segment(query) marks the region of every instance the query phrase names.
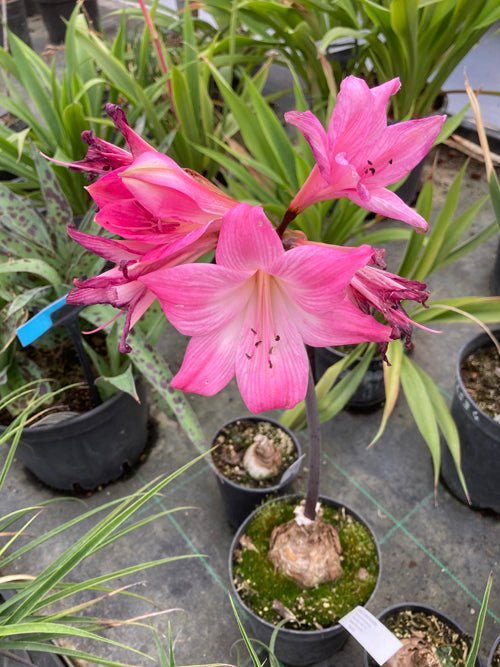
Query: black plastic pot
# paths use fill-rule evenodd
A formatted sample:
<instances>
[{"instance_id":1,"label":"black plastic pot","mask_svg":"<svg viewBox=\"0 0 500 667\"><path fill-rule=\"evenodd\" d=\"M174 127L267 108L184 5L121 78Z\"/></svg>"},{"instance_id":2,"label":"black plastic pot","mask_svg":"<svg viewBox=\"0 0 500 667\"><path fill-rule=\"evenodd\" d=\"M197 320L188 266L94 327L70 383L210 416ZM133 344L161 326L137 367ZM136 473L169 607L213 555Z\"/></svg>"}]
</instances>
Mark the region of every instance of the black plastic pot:
<instances>
[{"instance_id":1,"label":"black plastic pot","mask_svg":"<svg viewBox=\"0 0 500 667\"><path fill-rule=\"evenodd\" d=\"M380 613L377 617L383 624L384 619L399 612L407 610L418 612L423 612L436 617L459 634L469 636L454 620L442 612L430 606L413 602L406 602L392 605L387 608ZM366 651L364 651L364 667L371 667L376 664L369 657ZM475 662L475 667L482 667L482 662L478 655ZM470 637L469 647L472 643L472 637Z\"/></svg>"},{"instance_id":2,"label":"black plastic pot","mask_svg":"<svg viewBox=\"0 0 500 667\"><path fill-rule=\"evenodd\" d=\"M35 0L24 0L25 9L26 11L26 15L29 17L34 16L40 13L39 7L38 6L38 2Z\"/></svg>"},{"instance_id":3,"label":"black plastic pot","mask_svg":"<svg viewBox=\"0 0 500 667\"><path fill-rule=\"evenodd\" d=\"M337 624L331 627L317 630L308 630L302 631L281 627L277 632L274 650L274 654L282 663L300 667L316 663L329 658L339 651L350 635L341 625ZM242 601L234 584L233 567L233 555L239 544L240 539L260 508L257 508L243 523L239 528L234 537L231 545L229 557L229 576L232 595L239 603L246 613L251 628L250 639L256 639L264 645L269 646L272 634L277 629L274 625L263 619ZM376 592L381 574L381 559L378 543L370 527L362 517L346 505L326 497L321 497L320 501L324 505L345 510L346 514L350 515L369 529L375 541L377 549L379 564L379 569L377 582L370 598L365 603L364 607L372 600ZM299 501L301 496L284 496L283 501L293 498Z\"/></svg>"},{"instance_id":4,"label":"black plastic pot","mask_svg":"<svg viewBox=\"0 0 500 667\"><path fill-rule=\"evenodd\" d=\"M294 433L274 419L254 416L246 416L231 420L223 425L213 436L210 445L210 450L214 447L221 430L238 421L260 422L265 421L270 423L287 433L294 443L297 454L297 460L283 475L280 483L273 486L261 488L250 488L239 485L226 477L213 465L228 521L233 528L237 528L249 514L269 496L283 495L290 492L292 485L300 470L301 448L298 440Z\"/></svg>"},{"instance_id":5,"label":"black plastic pot","mask_svg":"<svg viewBox=\"0 0 500 667\"><path fill-rule=\"evenodd\" d=\"M8 113L3 113L5 114L0 114L0 124L4 125L13 132L20 132L29 126L22 120L12 116ZM17 174L0 169L0 181L13 180L17 178Z\"/></svg>"},{"instance_id":6,"label":"black plastic pot","mask_svg":"<svg viewBox=\"0 0 500 667\"><path fill-rule=\"evenodd\" d=\"M338 62L341 70L346 75L349 61L354 59L358 56L359 48L358 42L355 38L347 37L340 38L330 43L325 50L325 56L328 61L332 63Z\"/></svg>"},{"instance_id":7,"label":"black plastic pot","mask_svg":"<svg viewBox=\"0 0 500 667\"><path fill-rule=\"evenodd\" d=\"M38 4L41 13L42 19L49 36L49 41L54 44L60 44L65 41L66 27L65 21L69 20L75 8L76 4L75 0L38 0ZM85 0L82 6L81 10L91 23L95 29L98 29L99 17L99 13L97 0Z\"/></svg>"},{"instance_id":8,"label":"black plastic pot","mask_svg":"<svg viewBox=\"0 0 500 667\"><path fill-rule=\"evenodd\" d=\"M500 634L496 639L491 649L488 659L487 667L493 667L493 659L495 655L495 654L500 647Z\"/></svg>"},{"instance_id":9,"label":"black plastic pot","mask_svg":"<svg viewBox=\"0 0 500 667\"><path fill-rule=\"evenodd\" d=\"M10 30L30 47L32 46L27 19L27 14L24 0L8 0L6 4L7 12L7 23Z\"/></svg>"},{"instance_id":10,"label":"black plastic pot","mask_svg":"<svg viewBox=\"0 0 500 667\"><path fill-rule=\"evenodd\" d=\"M385 400L385 390L383 368L383 361L381 357L374 357L371 361L367 371L358 387L346 404L349 408L360 411L369 411L374 410L381 406ZM345 358L345 354L332 347L318 348L315 351L315 365L317 378L320 379L324 372L333 364ZM339 380L351 372L348 368L340 374Z\"/></svg>"},{"instance_id":11,"label":"black plastic pot","mask_svg":"<svg viewBox=\"0 0 500 667\"><path fill-rule=\"evenodd\" d=\"M50 487L62 490L90 490L116 479L137 462L146 445L148 412L145 389L138 384L139 403L126 393L120 392L104 403L86 413L52 424L34 426L24 429L16 455L35 476Z\"/></svg>"},{"instance_id":12,"label":"black plastic pot","mask_svg":"<svg viewBox=\"0 0 500 667\"><path fill-rule=\"evenodd\" d=\"M460 371L461 363L468 355L492 344L488 335L484 333L476 336L464 345L460 351L456 366L456 382L451 411L459 432L461 448L461 465L471 499L471 507L481 509L490 509L500 514L500 422L496 421L483 412L472 399L465 388ZM446 446L443 442L442 451L441 476L448 489L461 501L467 502L458 477L453 460ZM498 339L500 336L500 328L492 332Z\"/></svg>"}]
</instances>

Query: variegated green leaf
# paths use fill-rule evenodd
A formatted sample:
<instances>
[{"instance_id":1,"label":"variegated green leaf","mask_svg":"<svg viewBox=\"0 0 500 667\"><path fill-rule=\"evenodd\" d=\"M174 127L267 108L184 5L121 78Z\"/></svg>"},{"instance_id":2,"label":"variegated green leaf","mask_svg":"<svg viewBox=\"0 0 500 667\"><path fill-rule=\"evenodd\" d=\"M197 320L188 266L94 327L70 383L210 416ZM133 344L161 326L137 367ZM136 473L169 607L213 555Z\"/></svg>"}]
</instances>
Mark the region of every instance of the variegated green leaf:
<instances>
[{"instance_id":1,"label":"variegated green leaf","mask_svg":"<svg viewBox=\"0 0 500 667\"><path fill-rule=\"evenodd\" d=\"M201 451L206 450L206 440L196 414L190 405L185 394L181 391L171 387L172 374L165 359L148 343L145 337L136 327L135 331L130 333L129 340L132 350L130 356L133 363L138 370L169 406L192 443Z\"/></svg>"},{"instance_id":2,"label":"variegated green leaf","mask_svg":"<svg viewBox=\"0 0 500 667\"><path fill-rule=\"evenodd\" d=\"M352 352L331 365L324 373L316 384L316 396L319 406L320 404L328 408L331 403L336 400L336 395L339 390L337 383L340 375L354 363L357 359L361 358L366 350L366 343L355 347ZM303 428L307 425L305 403L302 401L294 407L283 412L280 417L280 422L292 430L299 430ZM336 405L344 400L345 396L344 394ZM320 413L320 420L325 421L321 416L325 413ZM345 404L352 393L344 401Z\"/></svg>"},{"instance_id":3,"label":"variegated green leaf","mask_svg":"<svg viewBox=\"0 0 500 667\"><path fill-rule=\"evenodd\" d=\"M0 263L0 274L19 273L28 273L36 275L48 282L56 288L62 284L61 279L57 271L51 266L42 260L34 259L19 259L21 260L9 261Z\"/></svg>"},{"instance_id":4,"label":"variegated green leaf","mask_svg":"<svg viewBox=\"0 0 500 667\"><path fill-rule=\"evenodd\" d=\"M46 208L46 213L44 221L51 241L51 245L55 252L62 258L66 258L68 254L68 248L67 225L73 221L73 215L71 207L61 188L50 163L36 152L34 152L34 159Z\"/></svg>"},{"instance_id":5,"label":"variegated green leaf","mask_svg":"<svg viewBox=\"0 0 500 667\"><path fill-rule=\"evenodd\" d=\"M433 326L437 325L442 322L473 322L494 323L500 321L500 297L460 297L433 301L429 303L427 308L422 308L411 312L412 319L421 324L429 324Z\"/></svg>"},{"instance_id":6,"label":"variegated green leaf","mask_svg":"<svg viewBox=\"0 0 500 667\"><path fill-rule=\"evenodd\" d=\"M43 220L39 214L20 197L14 193L2 183L0 183L0 203L1 229L7 233L10 231L15 236L17 235L26 242L30 240L43 248L50 246L50 237L43 223Z\"/></svg>"}]
</instances>

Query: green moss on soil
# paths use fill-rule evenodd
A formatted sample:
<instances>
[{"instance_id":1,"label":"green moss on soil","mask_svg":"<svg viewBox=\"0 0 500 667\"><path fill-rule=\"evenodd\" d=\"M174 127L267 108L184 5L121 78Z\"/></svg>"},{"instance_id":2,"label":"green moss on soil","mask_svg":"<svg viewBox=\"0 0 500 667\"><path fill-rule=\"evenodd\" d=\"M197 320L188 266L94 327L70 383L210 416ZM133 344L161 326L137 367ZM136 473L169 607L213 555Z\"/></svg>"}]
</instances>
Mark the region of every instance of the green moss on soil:
<instances>
[{"instance_id":1,"label":"green moss on soil","mask_svg":"<svg viewBox=\"0 0 500 667\"><path fill-rule=\"evenodd\" d=\"M270 537L273 527L294 518L293 510L297 503L297 499L286 503L279 500L264 506L245 533L258 551L246 548L236 550L233 565L233 577L236 588L246 605L268 622L275 624L283 619L272 609L273 600L278 600L295 615L297 621L288 622L286 628L309 630L329 627L337 624L338 620L354 607L366 603L375 588L379 570L377 549L370 531L362 524L341 510L323 505L324 512L323 521L331 523L337 528L343 551L342 560L343 574L336 582L323 584L313 589L304 590L282 575L274 573L273 566L267 557Z\"/></svg>"}]
</instances>

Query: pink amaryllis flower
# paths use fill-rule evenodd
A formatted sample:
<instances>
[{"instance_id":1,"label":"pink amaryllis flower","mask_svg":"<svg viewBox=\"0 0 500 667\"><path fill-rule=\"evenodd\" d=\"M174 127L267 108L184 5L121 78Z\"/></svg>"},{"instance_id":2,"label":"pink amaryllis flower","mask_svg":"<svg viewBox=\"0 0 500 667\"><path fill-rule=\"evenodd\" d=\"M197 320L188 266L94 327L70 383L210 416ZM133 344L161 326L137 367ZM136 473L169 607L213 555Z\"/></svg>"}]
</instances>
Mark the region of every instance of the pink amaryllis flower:
<instances>
[{"instance_id":1,"label":"pink amaryllis flower","mask_svg":"<svg viewBox=\"0 0 500 667\"><path fill-rule=\"evenodd\" d=\"M345 291L346 298L363 312L369 314L377 312L383 315L391 329L391 339L395 340L404 337L406 346L410 347L412 334L412 325L417 326L428 331L434 331L415 322L410 319L400 302L410 300L425 305L429 295L426 284L414 280L410 280L389 272L385 270L386 266L384 258L386 250L380 249L373 249L373 256L369 266L364 266L355 271ZM284 246L288 248L314 245L318 246L335 248L340 252L348 254L353 252L356 248L347 246L327 246L321 243L309 241L303 232L295 230L285 232L283 239ZM387 348L387 343L383 341L380 346L383 357Z\"/></svg>"},{"instance_id":2,"label":"pink amaryllis flower","mask_svg":"<svg viewBox=\"0 0 500 667\"><path fill-rule=\"evenodd\" d=\"M176 242L197 230L203 233L209 226L213 230L220 227L222 215L238 203L196 172L182 169L173 159L154 150L140 155L129 165L103 176L87 189L100 209L95 218L96 222L109 231L124 238L158 244L168 244ZM191 243L188 236L186 244Z\"/></svg>"},{"instance_id":3,"label":"pink amaryllis flower","mask_svg":"<svg viewBox=\"0 0 500 667\"><path fill-rule=\"evenodd\" d=\"M146 142L134 131L130 128L123 110L117 105L109 103L105 107L107 113L113 121L118 130L122 133L128 145L130 152L95 136L90 130L82 132L82 140L89 145L86 157L82 160L72 162L66 165L72 170L88 173L90 177L100 175L110 171L130 164L134 158L143 153L154 150L151 145Z\"/></svg>"},{"instance_id":4,"label":"pink amaryllis flower","mask_svg":"<svg viewBox=\"0 0 500 667\"><path fill-rule=\"evenodd\" d=\"M158 246L136 241L115 240L80 232L71 224L68 228L69 235L82 246L118 265L99 275L85 280L74 279L74 288L67 297L67 304L109 304L121 311L117 315L125 314L125 321L119 345L120 352L124 353L132 351L126 339L130 330L156 299L156 295L138 280L140 276L160 268L171 267L184 262L193 262L215 248L218 234L210 231L187 247L180 243L169 246Z\"/></svg>"},{"instance_id":5,"label":"pink amaryllis flower","mask_svg":"<svg viewBox=\"0 0 500 667\"><path fill-rule=\"evenodd\" d=\"M126 140L129 150L122 149L93 135L90 131L82 133L82 137L89 146L86 158L66 165L73 170L85 172L101 178L86 188L100 209L96 216L95 221L110 232L126 239L164 245L174 243L183 238L186 246L192 242L190 234L198 230L199 235L220 225L222 214L238 203L194 170L182 168L171 158L157 151L130 128L123 110L118 105L106 104L106 111Z\"/></svg>"},{"instance_id":6,"label":"pink amaryllis flower","mask_svg":"<svg viewBox=\"0 0 500 667\"><path fill-rule=\"evenodd\" d=\"M402 220L414 226L420 231L427 231L428 225L424 219L385 186L398 182L426 155L440 131L446 117L442 115L387 125L387 104L390 96L397 92L401 84L397 78L370 89L363 80L351 75L342 81L336 103L326 132L316 117L309 111L304 112L292 111L285 114L286 120L299 128L311 146L316 162L308 178L291 203L286 214L286 219L290 220L310 205L320 201L343 197L347 197L360 206L375 213Z\"/></svg>"},{"instance_id":7,"label":"pink amaryllis flower","mask_svg":"<svg viewBox=\"0 0 500 667\"><path fill-rule=\"evenodd\" d=\"M407 279L373 266L366 266L355 272L347 290L347 297L364 312L371 313L375 310L381 313L392 328L392 339L398 339L404 336L406 346L410 347L412 334L412 324L429 331L434 331L411 320L400 303L409 299L425 305L429 295L425 284L418 281ZM382 352L387 345L382 344Z\"/></svg>"},{"instance_id":8,"label":"pink amaryllis flower","mask_svg":"<svg viewBox=\"0 0 500 667\"><path fill-rule=\"evenodd\" d=\"M304 246L285 251L280 239L261 207L240 204L224 215L214 264L186 264L140 276L139 280L156 294L168 319L182 333L191 336L182 366L171 385L177 388L206 395L216 394L236 375L240 392L248 408L255 413L272 408L291 408L304 398L308 381L308 361L305 345L320 346L371 341L389 341L392 330L361 311L345 297L345 290L357 270L372 260L373 252L369 246L358 247L348 254L327 246Z\"/></svg>"}]
</instances>

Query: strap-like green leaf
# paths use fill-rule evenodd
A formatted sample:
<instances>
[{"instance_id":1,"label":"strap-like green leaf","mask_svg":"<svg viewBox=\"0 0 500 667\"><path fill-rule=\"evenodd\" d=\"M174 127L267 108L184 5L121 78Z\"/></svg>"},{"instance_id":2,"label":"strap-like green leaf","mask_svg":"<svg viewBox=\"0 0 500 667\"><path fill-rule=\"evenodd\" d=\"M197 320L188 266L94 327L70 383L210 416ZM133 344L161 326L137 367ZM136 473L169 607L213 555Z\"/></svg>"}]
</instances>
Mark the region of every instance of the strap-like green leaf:
<instances>
[{"instance_id":1,"label":"strap-like green leaf","mask_svg":"<svg viewBox=\"0 0 500 667\"><path fill-rule=\"evenodd\" d=\"M411 318L423 325L430 323L434 325L444 322L473 322L475 318L484 323L495 323L500 321L500 297L477 297L471 296L437 300L428 303L428 307L411 312Z\"/></svg>"},{"instance_id":2,"label":"strap-like green leaf","mask_svg":"<svg viewBox=\"0 0 500 667\"><path fill-rule=\"evenodd\" d=\"M33 50L14 34L9 31L9 45L13 56L19 69L19 81L37 110L35 117L43 119L43 123L35 121L36 131L46 144L54 146L62 141L63 131L60 120L56 112L53 99L48 86L50 79L50 70L37 53ZM21 119L25 114L20 114Z\"/></svg>"},{"instance_id":3,"label":"strap-like green leaf","mask_svg":"<svg viewBox=\"0 0 500 667\"><path fill-rule=\"evenodd\" d=\"M421 367L416 367L432 403L435 417L446 444L449 449L455 463L457 474L462 485L466 498L468 494L466 483L461 469L460 446L460 440L458 430L451 414L438 388L430 376L423 371Z\"/></svg>"},{"instance_id":4,"label":"strap-like green leaf","mask_svg":"<svg viewBox=\"0 0 500 667\"><path fill-rule=\"evenodd\" d=\"M431 229L424 252L422 254L419 262L412 276L414 280L424 281L429 274L433 269L434 263L446 236L447 230L452 221L457 205L461 189L462 180L468 163L464 163L463 167L460 170L449 187L445 200Z\"/></svg>"},{"instance_id":5,"label":"strap-like green leaf","mask_svg":"<svg viewBox=\"0 0 500 667\"><path fill-rule=\"evenodd\" d=\"M431 453L434 470L434 486L437 487L441 459L439 431L433 404L428 392L429 384L420 368L407 356L403 354L401 370L401 382L407 402L416 424Z\"/></svg>"},{"instance_id":6,"label":"strap-like green leaf","mask_svg":"<svg viewBox=\"0 0 500 667\"><path fill-rule=\"evenodd\" d=\"M416 264L418 256L426 239L425 234L417 232L412 228L409 241L406 246L405 254L398 270L398 274L404 277L409 277L412 273ZM416 210L425 220L429 220L432 208L433 192L434 192L431 180L425 182L419 194L417 201Z\"/></svg>"},{"instance_id":7,"label":"strap-like green leaf","mask_svg":"<svg viewBox=\"0 0 500 667\"><path fill-rule=\"evenodd\" d=\"M331 365L324 373L316 385L316 395L320 412L320 421L326 421L342 409L359 385L374 354L374 347L368 350L366 344L362 344L355 347L352 352ZM303 400L293 408L283 412L280 417L280 422L292 430L298 430L305 427L307 423L305 404ZM344 378L347 382L338 381L339 376L354 363L360 359L364 360L365 356L367 360L362 366L362 370L357 372L352 377L352 369L348 374L350 378Z\"/></svg>"},{"instance_id":8,"label":"strap-like green leaf","mask_svg":"<svg viewBox=\"0 0 500 667\"><path fill-rule=\"evenodd\" d=\"M380 427L369 445L370 448L381 437L385 430L389 418L395 406L399 393L401 369L403 353L403 344L401 340L394 340L389 344L387 352L387 358L390 364L384 363L383 367L385 391L386 398Z\"/></svg>"},{"instance_id":9,"label":"strap-like green leaf","mask_svg":"<svg viewBox=\"0 0 500 667\"><path fill-rule=\"evenodd\" d=\"M500 229L500 185L495 171L492 171L489 182L489 192L494 210L496 219Z\"/></svg>"},{"instance_id":10,"label":"strap-like green leaf","mask_svg":"<svg viewBox=\"0 0 500 667\"><path fill-rule=\"evenodd\" d=\"M488 606L489 599L493 580L493 576L490 571L485 589L481 606L479 613L473 638L473 642L466 660L465 667L474 667L479 649L483 629Z\"/></svg>"},{"instance_id":11,"label":"strap-like green leaf","mask_svg":"<svg viewBox=\"0 0 500 667\"><path fill-rule=\"evenodd\" d=\"M343 409L353 395L365 376L374 353L374 346L372 346L355 366L336 384L332 388L325 397L318 401L318 406L320 421L322 422L330 419Z\"/></svg>"}]
</instances>

